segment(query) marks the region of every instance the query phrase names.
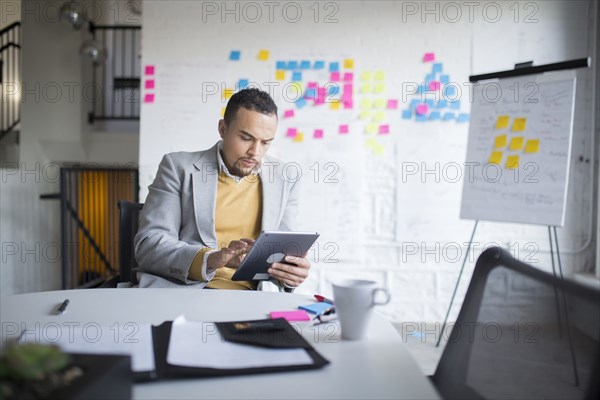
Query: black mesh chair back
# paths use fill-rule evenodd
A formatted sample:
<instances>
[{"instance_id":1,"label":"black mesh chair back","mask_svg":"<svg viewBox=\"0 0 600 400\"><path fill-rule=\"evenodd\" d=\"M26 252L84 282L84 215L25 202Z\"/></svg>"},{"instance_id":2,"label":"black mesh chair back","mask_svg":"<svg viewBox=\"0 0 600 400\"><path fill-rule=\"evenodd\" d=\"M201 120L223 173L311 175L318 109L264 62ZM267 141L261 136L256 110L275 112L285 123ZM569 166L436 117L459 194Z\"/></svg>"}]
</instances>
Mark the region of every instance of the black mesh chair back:
<instances>
[{"instance_id":1,"label":"black mesh chair back","mask_svg":"<svg viewBox=\"0 0 600 400\"><path fill-rule=\"evenodd\" d=\"M143 207L142 203L131 202L124 200L119 200L118 205L120 212L120 220L119 233L120 233L119 244L120 282L130 282L133 284L137 284L136 272L137 264L134 253L134 238L138 230L139 224L139 215L140 211Z\"/></svg>"},{"instance_id":2,"label":"black mesh chair back","mask_svg":"<svg viewBox=\"0 0 600 400\"><path fill-rule=\"evenodd\" d=\"M564 280L515 259L506 251L496 247L487 250L478 258L469 287L457 320L448 336L443 338L447 343L435 373L432 379L443 398L481 399L598 399L600 376L599 350L600 330L600 291L571 281Z\"/></svg>"}]
</instances>

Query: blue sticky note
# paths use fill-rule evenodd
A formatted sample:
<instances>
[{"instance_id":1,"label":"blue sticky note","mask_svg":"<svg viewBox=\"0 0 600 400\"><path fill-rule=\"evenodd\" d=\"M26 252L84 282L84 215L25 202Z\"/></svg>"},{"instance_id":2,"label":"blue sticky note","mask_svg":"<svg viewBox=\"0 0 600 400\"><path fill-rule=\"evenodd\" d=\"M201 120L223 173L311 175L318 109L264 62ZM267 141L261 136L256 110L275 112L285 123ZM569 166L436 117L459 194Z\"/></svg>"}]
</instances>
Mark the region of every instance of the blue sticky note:
<instances>
[{"instance_id":1,"label":"blue sticky note","mask_svg":"<svg viewBox=\"0 0 600 400\"><path fill-rule=\"evenodd\" d=\"M449 82L449 75L441 75L439 81L443 84L448 84Z\"/></svg>"},{"instance_id":2,"label":"blue sticky note","mask_svg":"<svg viewBox=\"0 0 600 400\"><path fill-rule=\"evenodd\" d=\"M230 57L228 58L232 61L236 61L240 60L241 54L242 53L238 50L233 50L230 53Z\"/></svg>"},{"instance_id":3,"label":"blue sticky note","mask_svg":"<svg viewBox=\"0 0 600 400\"><path fill-rule=\"evenodd\" d=\"M460 113L457 119L458 124L459 123L462 123L470 121L469 120L469 114L464 113Z\"/></svg>"},{"instance_id":4,"label":"blue sticky note","mask_svg":"<svg viewBox=\"0 0 600 400\"><path fill-rule=\"evenodd\" d=\"M453 112L446 112L443 117L443 121L449 121L455 119L455 113Z\"/></svg>"},{"instance_id":5,"label":"blue sticky note","mask_svg":"<svg viewBox=\"0 0 600 400\"><path fill-rule=\"evenodd\" d=\"M427 74L425 78L425 84L427 88L428 88L431 81L435 80L435 75L433 74Z\"/></svg>"},{"instance_id":6,"label":"blue sticky note","mask_svg":"<svg viewBox=\"0 0 600 400\"><path fill-rule=\"evenodd\" d=\"M317 62L316 60L313 66L314 69L324 69L325 67L325 61L319 60Z\"/></svg>"},{"instance_id":7,"label":"blue sticky note","mask_svg":"<svg viewBox=\"0 0 600 400\"><path fill-rule=\"evenodd\" d=\"M410 110L403 110L402 113L402 119L409 120L412 118L412 111Z\"/></svg>"},{"instance_id":8,"label":"blue sticky note","mask_svg":"<svg viewBox=\"0 0 600 400\"><path fill-rule=\"evenodd\" d=\"M439 120L441 116L439 111L433 111L430 113L429 120L433 121L434 120Z\"/></svg>"},{"instance_id":9,"label":"blue sticky note","mask_svg":"<svg viewBox=\"0 0 600 400\"><path fill-rule=\"evenodd\" d=\"M434 100L432 99L426 99L425 102L428 106L429 108L433 108L434 106Z\"/></svg>"},{"instance_id":10,"label":"blue sticky note","mask_svg":"<svg viewBox=\"0 0 600 400\"><path fill-rule=\"evenodd\" d=\"M423 83L422 83L418 86L416 94L417 92L417 94L421 94L427 91L426 89L426 85Z\"/></svg>"},{"instance_id":11,"label":"blue sticky note","mask_svg":"<svg viewBox=\"0 0 600 400\"><path fill-rule=\"evenodd\" d=\"M340 67L339 66L339 62L330 62L329 67L329 72L338 72Z\"/></svg>"},{"instance_id":12,"label":"blue sticky note","mask_svg":"<svg viewBox=\"0 0 600 400\"><path fill-rule=\"evenodd\" d=\"M458 99L457 101L451 102L450 103L450 108L454 110L459 110L460 108L460 102Z\"/></svg>"},{"instance_id":13,"label":"blue sticky note","mask_svg":"<svg viewBox=\"0 0 600 400\"><path fill-rule=\"evenodd\" d=\"M427 120L427 119L426 115L421 115L417 114L415 120L418 122L426 122Z\"/></svg>"},{"instance_id":14,"label":"blue sticky note","mask_svg":"<svg viewBox=\"0 0 600 400\"><path fill-rule=\"evenodd\" d=\"M298 307L298 308L309 312L313 314L319 315L326 311L328 309L332 307L332 305L328 303L324 302L317 302L319 303L314 303L306 305L302 305Z\"/></svg>"},{"instance_id":15,"label":"blue sticky note","mask_svg":"<svg viewBox=\"0 0 600 400\"><path fill-rule=\"evenodd\" d=\"M338 94L340 90L339 86L335 85L332 85L328 87L327 91L328 95L332 96Z\"/></svg>"},{"instance_id":16,"label":"blue sticky note","mask_svg":"<svg viewBox=\"0 0 600 400\"><path fill-rule=\"evenodd\" d=\"M313 99L315 98L317 94L317 90L314 88L307 88L305 92L304 97L309 99Z\"/></svg>"},{"instance_id":17,"label":"blue sticky note","mask_svg":"<svg viewBox=\"0 0 600 400\"><path fill-rule=\"evenodd\" d=\"M439 100L441 101L437 102L436 106L438 109L442 109L447 107L448 105L447 106L447 101L445 100Z\"/></svg>"},{"instance_id":18,"label":"blue sticky note","mask_svg":"<svg viewBox=\"0 0 600 400\"><path fill-rule=\"evenodd\" d=\"M296 61L289 61L287 67L287 69L292 70L298 69L298 62Z\"/></svg>"},{"instance_id":19,"label":"blue sticky note","mask_svg":"<svg viewBox=\"0 0 600 400\"><path fill-rule=\"evenodd\" d=\"M410 106L409 106L411 110L414 110L420 102L419 99L412 99L410 103Z\"/></svg>"},{"instance_id":20,"label":"blue sticky note","mask_svg":"<svg viewBox=\"0 0 600 400\"><path fill-rule=\"evenodd\" d=\"M445 86L443 90L443 96L446 97L454 97L456 94L456 87L452 85L448 86Z\"/></svg>"},{"instance_id":21,"label":"blue sticky note","mask_svg":"<svg viewBox=\"0 0 600 400\"><path fill-rule=\"evenodd\" d=\"M302 72L296 71L292 73L292 81L301 81L302 79Z\"/></svg>"},{"instance_id":22,"label":"blue sticky note","mask_svg":"<svg viewBox=\"0 0 600 400\"><path fill-rule=\"evenodd\" d=\"M432 74L441 73L443 69L443 67L442 63L434 63L432 66Z\"/></svg>"},{"instance_id":23,"label":"blue sticky note","mask_svg":"<svg viewBox=\"0 0 600 400\"><path fill-rule=\"evenodd\" d=\"M306 101L303 97L299 99L295 102L297 108L303 108L307 103Z\"/></svg>"},{"instance_id":24,"label":"blue sticky note","mask_svg":"<svg viewBox=\"0 0 600 400\"><path fill-rule=\"evenodd\" d=\"M302 60L300 64L300 69L310 69L310 66L311 64L309 60Z\"/></svg>"},{"instance_id":25,"label":"blue sticky note","mask_svg":"<svg viewBox=\"0 0 600 400\"><path fill-rule=\"evenodd\" d=\"M243 89L247 88L249 84L249 80L247 79L240 79L238 82L238 89Z\"/></svg>"},{"instance_id":26,"label":"blue sticky note","mask_svg":"<svg viewBox=\"0 0 600 400\"><path fill-rule=\"evenodd\" d=\"M277 61L276 64L276 69L279 70L283 70L287 69L287 63L284 61Z\"/></svg>"}]
</instances>

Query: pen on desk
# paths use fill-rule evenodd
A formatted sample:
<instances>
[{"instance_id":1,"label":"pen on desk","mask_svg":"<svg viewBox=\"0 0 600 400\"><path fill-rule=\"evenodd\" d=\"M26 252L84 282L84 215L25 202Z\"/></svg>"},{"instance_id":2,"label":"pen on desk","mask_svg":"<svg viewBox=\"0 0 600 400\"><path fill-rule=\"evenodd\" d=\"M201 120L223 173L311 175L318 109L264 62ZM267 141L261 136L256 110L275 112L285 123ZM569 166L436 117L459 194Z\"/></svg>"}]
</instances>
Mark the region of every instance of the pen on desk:
<instances>
[{"instance_id":1,"label":"pen on desk","mask_svg":"<svg viewBox=\"0 0 600 400\"><path fill-rule=\"evenodd\" d=\"M314 295L315 299L320 302L325 302L330 304L334 304L334 301L323 296L319 295Z\"/></svg>"},{"instance_id":2,"label":"pen on desk","mask_svg":"<svg viewBox=\"0 0 600 400\"><path fill-rule=\"evenodd\" d=\"M61 315L66 309L69 303L69 300L67 299L65 299L59 307L56 312L57 315Z\"/></svg>"}]
</instances>

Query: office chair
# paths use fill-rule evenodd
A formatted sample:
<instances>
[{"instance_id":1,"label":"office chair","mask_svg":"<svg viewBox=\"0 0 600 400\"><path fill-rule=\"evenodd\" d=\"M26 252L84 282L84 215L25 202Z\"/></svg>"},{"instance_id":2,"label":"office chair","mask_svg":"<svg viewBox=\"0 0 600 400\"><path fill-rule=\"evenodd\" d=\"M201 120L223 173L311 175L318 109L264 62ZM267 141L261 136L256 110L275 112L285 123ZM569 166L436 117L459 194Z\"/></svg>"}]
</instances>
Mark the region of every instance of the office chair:
<instances>
[{"instance_id":1,"label":"office chair","mask_svg":"<svg viewBox=\"0 0 600 400\"><path fill-rule=\"evenodd\" d=\"M447 343L432 380L443 398L452 399L597 399L600 392L600 291L571 281L563 280L517 260L504 250L496 247L484 251L478 259L462 308L449 336L443 338Z\"/></svg>"},{"instance_id":2,"label":"office chair","mask_svg":"<svg viewBox=\"0 0 600 400\"><path fill-rule=\"evenodd\" d=\"M134 253L134 238L138 230L139 224L139 213L143 207L143 203L137 203L124 200L119 200L118 205L120 212L119 235L120 233L119 244L120 282L121 283L130 283L134 285L138 283L136 276L136 272L137 264Z\"/></svg>"}]
</instances>

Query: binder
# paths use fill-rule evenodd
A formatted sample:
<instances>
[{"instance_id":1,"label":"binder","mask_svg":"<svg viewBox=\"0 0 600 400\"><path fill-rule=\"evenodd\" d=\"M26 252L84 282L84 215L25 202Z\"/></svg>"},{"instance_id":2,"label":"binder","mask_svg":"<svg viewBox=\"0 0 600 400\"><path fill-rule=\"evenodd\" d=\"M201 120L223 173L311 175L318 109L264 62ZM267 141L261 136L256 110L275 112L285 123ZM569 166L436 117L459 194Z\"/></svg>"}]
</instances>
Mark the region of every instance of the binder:
<instances>
[{"instance_id":1,"label":"binder","mask_svg":"<svg viewBox=\"0 0 600 400\"><path fill-rule=\"evenodd\" d=\"M281 372L314 369L318 369L328 365L329 361L322 356L283 318L271 319L247 321L240 321L225 323L214 323L222 334L224 341L232 339L232 332L227 330L233 324L276 323L281 334L285 336L285 343L277 340L269 343L263 342L249 341L242 335L238 336L239 340L231 340L239 343L245 343L249 345L282 348L303 348L312 360L312 364L241 368L222 369L198 367L192 367L172 365L167 362L167 357L173 321L167 321L158 326L153 326L152 331L155 365L155 371L134 372L134 380L138 382L158 380L193 378L203 378L240 375Z\"/></svg>"}]
</instances>

